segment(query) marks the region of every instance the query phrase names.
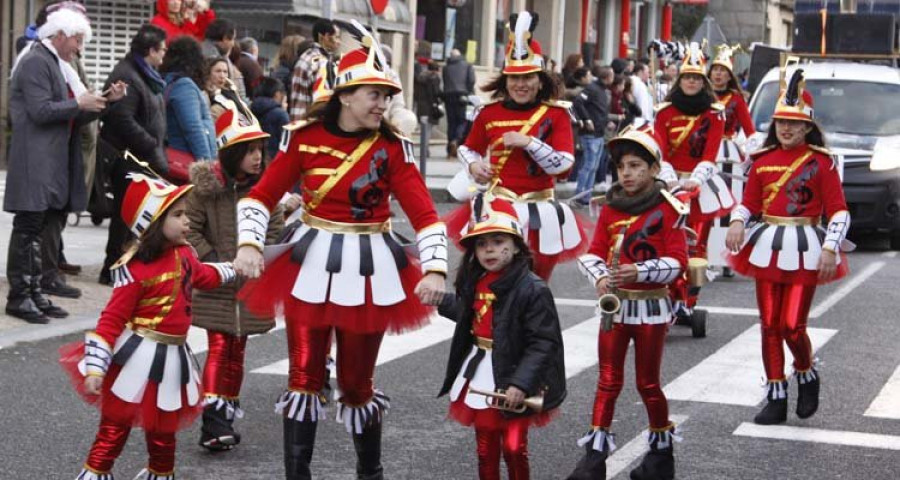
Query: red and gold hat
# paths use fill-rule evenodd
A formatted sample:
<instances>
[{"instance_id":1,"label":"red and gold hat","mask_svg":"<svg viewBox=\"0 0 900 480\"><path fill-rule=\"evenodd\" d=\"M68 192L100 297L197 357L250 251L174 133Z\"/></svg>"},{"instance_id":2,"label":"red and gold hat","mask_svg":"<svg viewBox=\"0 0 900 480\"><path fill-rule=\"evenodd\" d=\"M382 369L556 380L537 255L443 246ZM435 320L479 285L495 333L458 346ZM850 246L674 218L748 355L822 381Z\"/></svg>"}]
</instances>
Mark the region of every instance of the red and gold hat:
<instances>
[{"instance_id":1,"label":"red and gold hat","mask_svg":"<svg viewBox=\"0 0 900 480\"><path fill-rule=\"evenodd\" d=\"M733 54L742 49L740 45L729 46L724 44L718 46L715 58L714 59L710 66L710 72L713 66L718 65L727 69L733 78L735 78L733 62Z\"/></svg>"},{"instance_id":2,"label":"red and gold hat","mask_svg":"<svg viewBox=\"0 0 900 480\"><path fill-rule=\"evenodd\" d=\"M335 78L334 64L326 60L320 67L317 77L313 85L313 89L312 98L313 104L327 103L331 98L333 93Z\"/></svg>"},{"instance_id":3,"label":"red and gold hat","mask_svg":"<svg viewBox=\"0 0 900 480\"><path fill-rule=\"evenodd\" d=\"M544 60L540 44L532 38L534 30L538 23L538 14L528 11L524 11L518 14L512 14L507 27L509 34L509 41L506 48L506 58L502 74L507 75L523 75L538 72L544 69Z\"/></svg>"},{"instance_id":4,"label":"red and gold hat","mask_svg":"<svg viewBox=\"0 0 900 480\"><path fill-rule=\"evenodd\" d=\"M349 31L358 37L362 47L346 53L342 56L338 65L337 74L334 84L334 92L359 85L380 85L389 87L394 95L402 91L401 86L390 77L388 65L382 49L375 38L356 20L351 20L351 24L357 32Z\"/></svg>"},{"instance_id":5,"label":"red and gold hat","mask_svg":"<svg viewBox=\"0 0 900 480\"><path fill-rule=\"evenodd\" d=\"M257 119L242 100L235 101L218 92L215 101L223 106L225 110L216 121L216 141L218 149L225 149L240 143L261 139L270 138L269 134L263 131Z\"/></svg>"},{"instance_id":6,"label":"red and gold hat","mask_svg":"<svg viewBox=\"0 0 900 480\"><path fill-rule=\"evenodd\" d=\"M490 233L504 233L524 238L523 231L514 207L509 201L497 197L489 191L477 194L472 201L472 214L466 232L461 238L461 242L474 237Z\"/></svg>"},{"instance_id":7,"label":"red and gold hat","mask_svg":"<svg viewBox=\"0 0 900 480\"><path fill-rule=\"evenodd\" d=\"M150 225L163 215L172 204L193 188L191 184L175 186L159 178L154 178L142 173L131 173L128 177L131 181L123 198L121 210L121 218L139 240Z\"/></svg>"},{"instance_id":8,"label":"red and gold hat","mask_svg":"<svg viewBox=\"0 0 900 480\"><path fill-rule=\"evenodd\" d=\"M662 161L662 151L660 147L661 142L653 127L653 124L648 122L641 126L630 125L624 129L608 142L608 146L611 150L615 145L627 142L635 144L649 153L655 160L658 163Z\"/></svg>"},{"instance_id":9,"label":"red and gold hat","mask_svg":"<svg viewBox=\"0 0 900 480\"><path fill-rule=\"evenodd\" d=\"M789 83L785 87L783 79L780 98L777 103L772 118L774 119L797 120L811 123L815 125L813 106L813 97L805 88L804 70L798 69L794 71Z\"/></svg>"},{"instance_id":10,"label":"red and gold hat","mask_svg":"<svg viewBox=\"0 0 900 480\"><path fill-rule=\"evenodd\" d=\"M696 74L702 76L709 83L707 76L707 59L703 49L706 43L705 39L702 46L696 42L692 42L687 46L682 64L679 70L679 78L684 75L689 74Z\"/></svg>"}]
</instances>

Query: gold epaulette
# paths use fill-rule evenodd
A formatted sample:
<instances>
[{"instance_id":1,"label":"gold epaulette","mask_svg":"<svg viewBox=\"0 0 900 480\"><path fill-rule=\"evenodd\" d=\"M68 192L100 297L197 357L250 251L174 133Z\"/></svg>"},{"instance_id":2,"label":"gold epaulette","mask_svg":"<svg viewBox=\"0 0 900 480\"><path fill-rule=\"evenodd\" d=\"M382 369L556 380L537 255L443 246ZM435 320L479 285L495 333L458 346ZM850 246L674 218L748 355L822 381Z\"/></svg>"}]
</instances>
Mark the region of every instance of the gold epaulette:
<instances>
[{"instance_id":1,"label":"gold epaulette","mask_svg":"<svg viewBox=\"0 0 900 480\"><path fill-rule=\"evenodd\" d=\"M561 100L548 100L541 103L549 106L561 108L568 110L570 109L573 103L569 101Z\"/></svg>"},{"instance_id":2,"label":"gold epaulette","mask_svg":"<svg viewBox=\"0 0 900 480\"><path fill-rule=\"evenodd\" d=\"M659 112L668 107L671 105L671 102L662 102L658 104L657 104L655 108L655 112Z\"/></svg>"},{"instance_id":3,"label":"gold epaulette","mask_svg":"<svg viewBox=\"0 0 900 480\"><path fill-rule=\"evenodd\" d=\"M774 149L778 146L776 145L769 145L771 146L764 147L749 153L750 156L754 158L757 157Z\"/></svg>"},{"instance_id":4,"label":"gold epaulette","mask_svg":"<svg viewBox=\"0 0 900 480\"><path fill-rule=\"evenodd\" d=\"M317 122L319 119L302 119L304 120L299 120L291 122L283 126L284 130L291 132L304 128Z\"/></svg>"},{"instance_id":5,"label":"gold epaulette","mask_svg":"<svg viewBox=\"0 0 900 480\"><path fill-rule=\"evenodd\" d=\"M725 106L719 102L715 102L711 104L710 108L716 111L721 111L725 110Z\"/></svg>"},{"instance_id":6,"label":"gold epaulette","mask_svg":"<svg viewBox=\"0 0 900 480\"><path fill-rule=\"evenodd\" d=\"M665 199L673 208L679 215L689 215L689 206L679 200L670 192L666 189L661 189L660 192Z\"/></svg>"},{"instance_id":7,"label":"gold epaulette","mask_svg":"<svg viewBox=\"0 0 900 480\"><path fill-rule=\"evenodd\" d=\"M807 144L808 148L816 152L824 154L830 156L834 154L828 149L828 148L820 146L815 145Z\"/></svg>"}]
</instances>

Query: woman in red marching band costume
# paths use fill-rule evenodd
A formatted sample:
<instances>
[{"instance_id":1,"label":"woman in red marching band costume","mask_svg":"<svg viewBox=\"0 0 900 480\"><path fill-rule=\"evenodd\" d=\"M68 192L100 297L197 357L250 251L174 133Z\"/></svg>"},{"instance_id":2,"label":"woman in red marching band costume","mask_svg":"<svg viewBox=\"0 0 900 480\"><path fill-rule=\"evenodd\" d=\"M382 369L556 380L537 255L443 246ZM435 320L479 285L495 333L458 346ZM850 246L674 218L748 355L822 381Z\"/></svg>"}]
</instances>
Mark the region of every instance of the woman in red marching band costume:
<instances>
[{"instance_id":1,"label":"woman in red marching band costume","mask_svg":"<svg viewBox=\"0 0 900 480\"><path fill-rule=\"evenodd\" d=\"M545 71L539 44L531 38L539 17L526 11L511 16L509 25L511 37L502 74L482 89L492 92L495 101L482 107L475 118L470 133L458 151L458 157L473 179L480 184L500 182L493 190L495 195L513 202L534 257L534 272L545 280L549 280L556 263L574 258L586 248L586 236L569 206L554 199L555 177L569 170L574 162L574 141L568 109L554 102L558 92L556 85ZM451 235L457 240L471 213L469 204L452 213L447 223Z\"/></svg>"},{"instance_id":2,"label":"woman in red marching band costume","mask_svg":"<svg viewBox=\"0 0 900 480\"><path fill-rule=\"evenodd\" d=\"M649 451L639 466L629 474L633 480L673 479L674 475L673 441L680 440L669 417L667 400L661 388L660 373L666 334L674 312L669 296L669 286L680 277L687 264L687 245L683 227L688 207L668 192L666 183L655 178L659 174L662 155L657 138L651 127L629 127L609 142L610 152L620 180L606 194L607 204L602 208L588 253L578 258L579 269L595 287L600 298L610 293L620 300L619 309L612 308L602 315L614 315L608 330L601 329L598 340L599 372L590 431L577 442L587 450L568 480L601 480L606 478L606 459L615 446L610 432L616 401L624 382L624 364L629 343L634 342L636 384L649 416Z\"/></svg>"},{"instance_id":3,"label":"woman in red marching band costume","mask_svg":"<svg viewBox=\"0 0 900 480\"><path fill-rule=\"evenodd\" d=\"M803 86L803 71L798 68L776 106L772 125L763 149L752 154L754 159L741 205L734 209L725 244L735 254L728 260L736 272L756 278L757 298L761 319L763 361L767 378L767 404L754 420L758 424L775 424L785 422L787 417L787 381L785 377L783 344L787 344L794 357L794 369L798 382L797 415L801 418L811 417L818 408L820 379L813 362L811 345L806 329L810 307L817 285L839 279L847 274L847 258L842 252L852 247L844 241L850 220L836 163L824 145L823 134L813 119L813 99ZM829 219L825 231L818 227L823 216Z\"/></svg>"},{"instance_id":4,"label":"woman in red marching band costume","mask_svg":"<svg viewBox=\"0 0 900 480\"><path fill-rule=\"evenodd\" d=\"M733 69L733 55L737 47L730 47L722 44L717 50L717 54L712 63L708 75L718 102L724 107L725 122L723 135L716 160L722 163L740 163L744 161L744 155L735 142L739 129L748 138L756 132L748 109L743 90L738 82Z\"/></svg>"},{"instance_id":5,"label":"woman in red marching band costume","mask_svg":"<svg viewBox=\"0 0 900 480\"><path fill-rule=\"evenodd\" d=\"M137 239L111 269L114 286L113 294L102 313L95 330L86 334L85 342L62 347L61 363L87 401L98 405L101 411L100 427L78 480L113 480L112 466L124 447L133 425L144 428L149 458L148 468L138 477L148 480L174 480L176 432L192 423L202 408L199 374L195 368L196 362L186 340L191 321L192 288L212 289L235 280L234 271L230 263L201 263L185 238L189 229L184 196L193 185L177 186L134 172L122 203L121 215Z\"/></svg>"},{"instance_id":6,"label":"woman in red marching band costume","mask_svg":"<svg viewBox=\"0 0 900 480\"><path fill-rule=\"evenodd\" d=\"M661 147L665 161L660 176L671 187L679 182L682 188L696 193L690 204L688 227L696 233L690 249L690 256L705 259L709 232L715 219L727 214L735 205L734 199L725 181L720 175L715 162L723 135L725 120L722 106L716 102L716 98L706 74L706 59L698 43L691 43L686 54L677 79L667 98L667 103L659 104L655 122L655 130L663 141ZM676 289L675 295L679 302L677 315L681 316L688 315L696 304L700 287L688 287L686 279L681 279Z\"/></svg>"},{"instance_id":7,"label":"woman in red marching band costume","mask_svg":"<svg viewBox=\"0 0 900 480\"><path fill-rule=\"evenodd\" d=\"M390 96L400 93L401 87L390 79L379 44L359 23L353 23L363 47L346 53L340 60L332 96L306 120L290 124L281 151L249 194L238 203L238 251L235 263L238 271L258 280L240 293L250 309L262 313L278 308L285 313L290 366L288 387L275 407L284 415L284 450L287 479L308 479L318 420L325 418L320 393L325 381L326 356L332 329L337 343L338 419L352 435L357 457L358 478L383 479L381 460L381 422L390 400L373 386L375 362L385 331L398 332L421 325L432 310L422 304L435 304L443 297L448 254L446 232L414 162L412 144L382 119ZM263 266L263 246L268 218L283 194L300 181L305 205L300 224L280 250L266 250L272 261ZM407 254L391 230L389 196L396 197L417 233L418 262Z\"/></svg>"}]
</instances>

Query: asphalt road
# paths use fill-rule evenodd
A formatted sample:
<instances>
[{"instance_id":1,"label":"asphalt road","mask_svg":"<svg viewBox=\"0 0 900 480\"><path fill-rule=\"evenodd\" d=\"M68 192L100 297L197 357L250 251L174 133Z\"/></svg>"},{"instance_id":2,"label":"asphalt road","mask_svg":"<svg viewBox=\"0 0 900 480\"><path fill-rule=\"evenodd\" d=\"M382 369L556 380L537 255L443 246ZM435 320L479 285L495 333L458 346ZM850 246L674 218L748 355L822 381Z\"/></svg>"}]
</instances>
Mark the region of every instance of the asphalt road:
<instances>
[{"instance_id":1,"label":"asphalt road","mask_svg":"<svg viewBox=\"0 0 900 480\"><path fill-rule=\"evenodd\" d=\"M704 290L701 303L711 309L707 339L692 339L689 328L673 326L667 340L662 381L674 399L669 402L672 417L682 419L683 442L675 445L678 479L894 479L900 470L900 364L897 286L900 282L900 259L877 246L850 254L852 273L847 280L818 289L811 321L822 378L822 405L812 419L801 421L791 412L785 428L754 428L751 421L763 398L763 373L759 356L753 286L747 279L719 279ZM75 478L93 440L98 419L97 410L80 402L56 362L59 346L77 340L81 334L54 335L60 330L46 329L47 338L0 348L0 436L0 479L41 478ZM446 337L450 322L437 318L429 329L387 340L381 354L397 356L376 369L376 385L393 399L385 422L383 459L387 479L468 479L477 477L473 432L445 419L448 399L435 397L443 377L449 345ZM244 442L231 452L211 454L198 447L198 425L178 434L178 479L283 479L281 421L272 408L287 382L284 374L252 372L257 369L280 370L276 364L287 357L283 329L249 340L242 403L247 415L236 423ZM588 427L597 374L592 291L572 264L559 267L550 285L556 295L567 347L568 397L556 422L530 433L532 479L562 479L569 473L582 453L574 443ZM608 462L615 479L625 479L645 450L642 432L648 421L634 385L630 354L625 388L619 398L613 427L619 449ZM355 455L344 427L331 420L320 425L313 466L316 479L355 479ZM142 432L135 431L114 470L119 479L131 479L147 462ZM67 246L98 252L95 233L78 234L81 228L67 230ZM797 390L793 381L790 389L792 410ZM106 298L93 298L98 312Z\"/></svg>"}]
</instances>

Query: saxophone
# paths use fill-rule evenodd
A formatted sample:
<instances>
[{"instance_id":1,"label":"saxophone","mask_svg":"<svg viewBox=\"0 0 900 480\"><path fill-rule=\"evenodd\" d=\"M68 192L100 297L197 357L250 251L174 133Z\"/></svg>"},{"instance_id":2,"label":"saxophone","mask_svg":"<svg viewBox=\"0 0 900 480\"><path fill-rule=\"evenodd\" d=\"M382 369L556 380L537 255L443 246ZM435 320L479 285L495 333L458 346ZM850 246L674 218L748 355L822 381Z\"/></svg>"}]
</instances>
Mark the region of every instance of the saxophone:
<instances>
[{"instance_id":1,"label":"saxophone","mask_svg":"<svg viewBox=\"0 0 900 480\"><path fill-rule=\"evenodd\" d=\"M601 296L598 301L598 310L600 314L600 329L603 331L610 331L613 327L613 322L615 315L621 310L621 301L617 294L617 289L614 285L609 288L609 292ZM610 272L615 272L619 266L622 245L626 228L623 228L615 244L613 252L613 256L610 267Z\"/></svg>"}]
</instances>

